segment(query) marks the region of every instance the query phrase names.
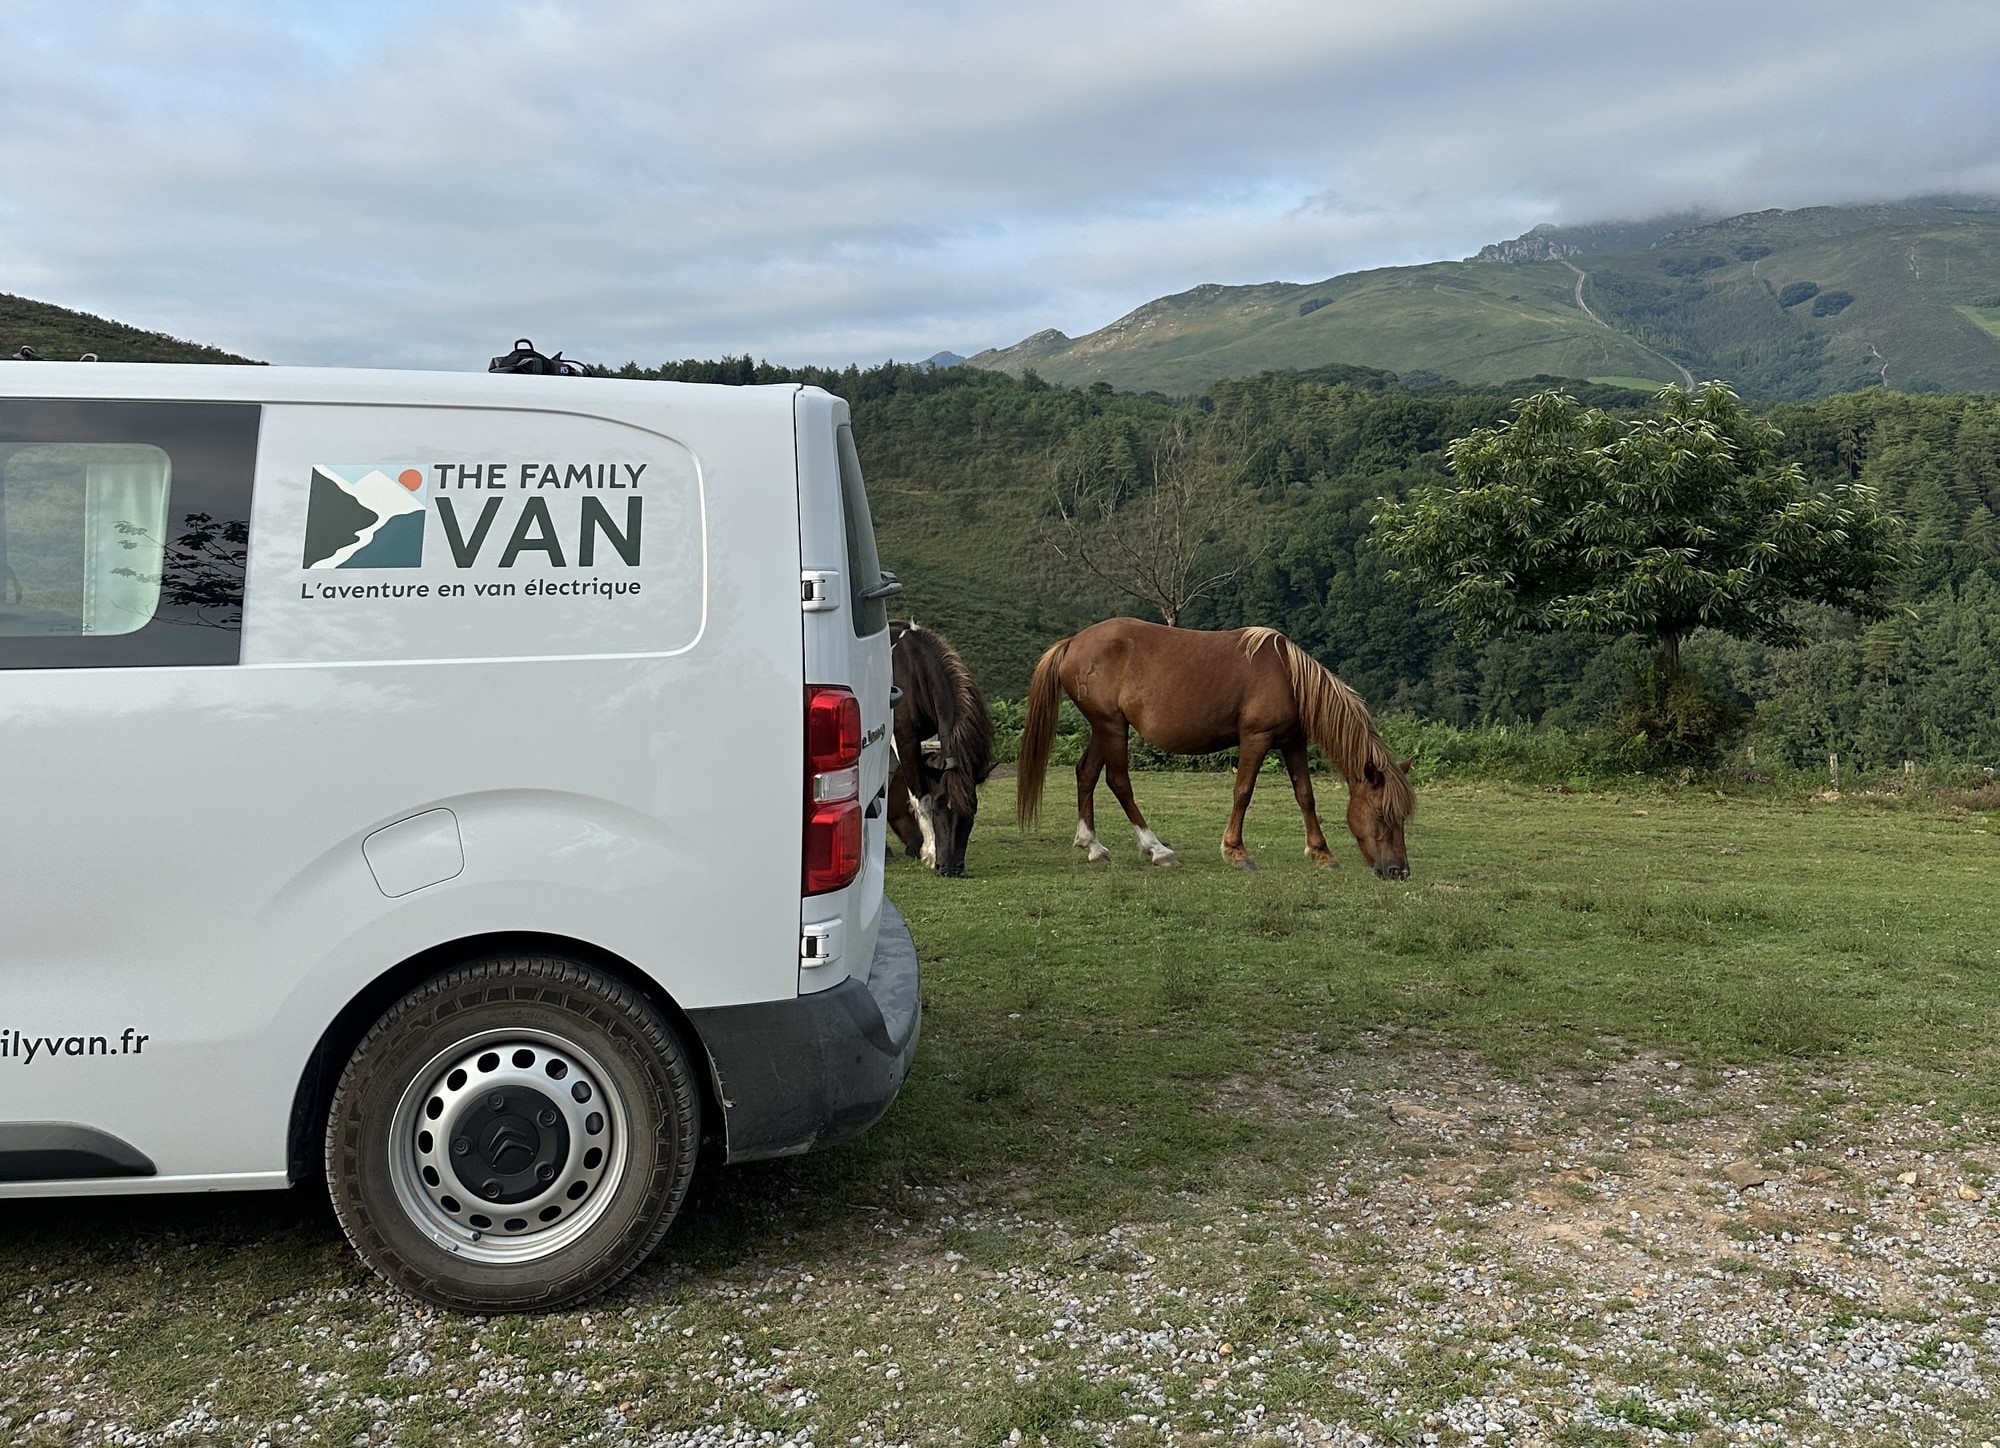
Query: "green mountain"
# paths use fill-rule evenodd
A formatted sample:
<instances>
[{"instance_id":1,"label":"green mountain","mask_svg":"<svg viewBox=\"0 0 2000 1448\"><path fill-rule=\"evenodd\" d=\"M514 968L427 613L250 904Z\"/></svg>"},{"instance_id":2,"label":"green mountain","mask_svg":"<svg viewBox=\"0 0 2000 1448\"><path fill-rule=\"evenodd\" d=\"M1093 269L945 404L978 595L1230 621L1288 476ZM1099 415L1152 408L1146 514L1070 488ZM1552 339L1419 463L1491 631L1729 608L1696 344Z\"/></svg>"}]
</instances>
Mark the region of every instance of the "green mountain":
<instances>
[{"instance_id":1,"label":"green mountain","mask_svg":"<svg viewBox=\"0 0 2000 1448\"><path fill-rule=\"evenodd\" d=\"M1351 273L1315 283L1209 284L1151 302L1084 338L1049 330L970 358L969 363L1080 386L1102 381L1121 389L1188 395L1224 378L1345 363L1484 386L1541 374L1644 385L1720 376L1751 397L1802 399L1876 385L1900 391L2000 391L2000 211L1990 202L1933 203L1766 211L1718 220L1676 217L1641 223L1538 229L1461 261Z\"/></svg>"},{"instance_id":2,"label":"green mountain","mask_svg":"<svg viewBox=\"0 0 2000 1448\"><path fill-rule=\"evenodd\" d=\"M183 341L159 332L147 331L96 316L0 292L0 358L15 357L23 346L47 360L74 360L87 353L95 353L99 360L125 362L242 363L252 360L209 346Z\"/></svg>"}]
</instances>

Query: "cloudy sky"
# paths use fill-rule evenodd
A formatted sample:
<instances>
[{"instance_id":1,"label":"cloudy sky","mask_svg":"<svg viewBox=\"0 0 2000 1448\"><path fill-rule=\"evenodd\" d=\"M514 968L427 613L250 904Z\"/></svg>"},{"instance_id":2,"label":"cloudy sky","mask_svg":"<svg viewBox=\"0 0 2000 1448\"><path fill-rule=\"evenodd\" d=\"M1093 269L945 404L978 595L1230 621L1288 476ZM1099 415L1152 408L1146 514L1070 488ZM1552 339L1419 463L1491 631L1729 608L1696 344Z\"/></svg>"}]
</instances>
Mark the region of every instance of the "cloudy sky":
<instances>
[{"instance_id":1,"label":"cloudy sky","mask_svg":"<svg viewBox=\"0 0 2000 1448\"><path fill-rule=\"evenodd\" d=\"M433 0L180 0L157 4L70 0L0 8L0 288L284 363L475 368L518 335L603 363L747 352L781 362L862 362L1008 344L1042 327L1089 332L1150 298L1204 282L1307 281L1362 268L1462 256L1538 223L1621 219L1692 207L1733 211L1958 191L2000 193L2000 5L1991 0L1688 0L1669 6L1584 0L883 0L879 3Z\"/></svg>"}]
</instances>

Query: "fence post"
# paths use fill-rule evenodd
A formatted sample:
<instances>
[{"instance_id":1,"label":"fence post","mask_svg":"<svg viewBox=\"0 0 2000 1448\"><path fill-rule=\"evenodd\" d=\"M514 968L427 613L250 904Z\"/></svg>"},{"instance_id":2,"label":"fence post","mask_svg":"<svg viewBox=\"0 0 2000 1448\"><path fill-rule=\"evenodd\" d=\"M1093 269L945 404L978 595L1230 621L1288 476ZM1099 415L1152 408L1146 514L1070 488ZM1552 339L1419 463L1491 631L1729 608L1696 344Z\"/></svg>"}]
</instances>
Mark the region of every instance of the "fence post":
<instances>
[{"instance_id":1,"label":"fence post","mask_svg":"<svg viewBox=\"0 0 2000 1448\"><path fill-rule=\"evenodd\" d=\"M1903 763L1903 771L1906 778L1914 778L1916 774L1916 766L1914 761L1910 759L1905 759Z\"/></svg>"},{"instance_id":2,"label":"fence post","mask_svg":"<svg viewBox=\"0 0 2000 1448\"><path fill-rule=\"evenodd\" d=\"M1828 759L1831 784L1832 788L1837 791L1839 787L1839 757L1837 752L1830 752Z\"/></svg>"},{"instance_id":3,"label":"fence post","mask_svg":"<svg viewBox=\"0 0 2000 1448\"><path fill-rule=\"evenodd\" d=\"M1747 762L1750 768L1754 769L1756 763L1755 746L1752 744L1747 746Z\"/></svg>"}]
</instances>

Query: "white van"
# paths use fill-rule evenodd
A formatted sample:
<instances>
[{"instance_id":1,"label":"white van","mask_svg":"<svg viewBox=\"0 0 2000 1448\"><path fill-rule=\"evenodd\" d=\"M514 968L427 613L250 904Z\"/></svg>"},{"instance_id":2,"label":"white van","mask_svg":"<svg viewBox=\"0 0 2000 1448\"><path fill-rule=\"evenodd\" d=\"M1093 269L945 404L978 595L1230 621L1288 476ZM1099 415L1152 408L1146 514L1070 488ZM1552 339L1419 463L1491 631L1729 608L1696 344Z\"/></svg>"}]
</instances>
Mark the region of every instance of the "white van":
<instances>
[{"instance_id":1,"label":"white van","mask_svg":"<svg viewBox=\"0 0 2000 1448\"><path fill-rule=\"evenodd\" d=\"M429 1301L473 1311L552 1306L600 1290L635 1267L668 1228L705 1139L736 1161L808 1151L855 1135L887 1110L918 1040L920 980L909 932L882 894L892 668L881 572L845 403L815 388L701 386L561 377L12 362L0 365L0 1197L285 1187L323 1172L340 1220L361 1256L392 1282Z\"/></svg>"}]
</instances>

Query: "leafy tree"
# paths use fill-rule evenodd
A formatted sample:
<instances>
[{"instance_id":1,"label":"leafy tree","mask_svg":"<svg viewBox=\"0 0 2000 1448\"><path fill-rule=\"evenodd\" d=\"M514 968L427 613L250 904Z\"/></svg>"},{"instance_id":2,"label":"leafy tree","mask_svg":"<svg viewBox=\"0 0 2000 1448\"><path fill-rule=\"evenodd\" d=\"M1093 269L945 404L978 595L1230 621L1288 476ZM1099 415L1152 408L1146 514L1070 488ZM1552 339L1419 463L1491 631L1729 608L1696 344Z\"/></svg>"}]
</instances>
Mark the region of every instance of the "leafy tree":
<instances>
[{"instance_id":1,"label":"leafy tree","mask_svg":"<svg viewBox=\"0 0 2000 1448\"><path fill-rule=\"evenodd\" d=\"M1899 527L1864 483L1811 483L1799 465L1778 460L1778 432L1748 412L1727 385L1713 381L1691 392L1670 386L1659 395L1660 415L1627 422L1552 390L1521 400L1511 421L1476 429L1450 445L1451 484L1416 487L1402 502L1385 499L1374 520L1378 545L1468 641L1509 633L1639 634L1654 642L1653 703L1663 729L1685 712L1681 644L1698 628L1783 646L1803 640L1795 606L1815 602L1869 617L1885 612L1879 591L1900 564Z\"/></svg>"}]
</instances>

